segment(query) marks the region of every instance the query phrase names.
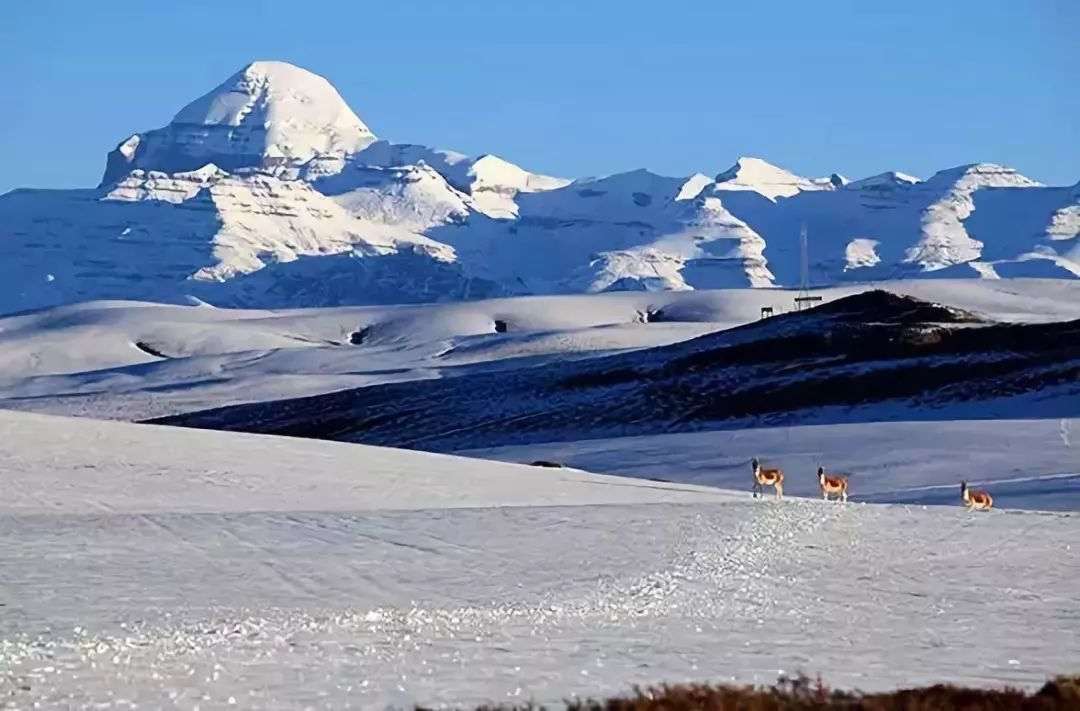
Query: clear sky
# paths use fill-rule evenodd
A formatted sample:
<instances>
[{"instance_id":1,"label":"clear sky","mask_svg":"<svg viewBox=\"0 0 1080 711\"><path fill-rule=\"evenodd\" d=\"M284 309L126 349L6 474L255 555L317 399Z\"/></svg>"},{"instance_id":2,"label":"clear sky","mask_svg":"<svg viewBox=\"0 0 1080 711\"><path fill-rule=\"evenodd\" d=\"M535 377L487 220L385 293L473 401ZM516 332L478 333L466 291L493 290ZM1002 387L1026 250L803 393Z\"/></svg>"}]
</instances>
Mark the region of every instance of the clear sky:
<instances>
[{"instance_id":1,"label":"clear sky","mask_svg":"<svg viewBox=\"0 0 1080 711\"><path fill-rule=\"evenodd\" d=\"M978 161L1005 163L1051 185L1080 181L1080 0L789 1L609 2L600 0L373 2L194 0L179 2L13 0L0 3L0 193L17 186L68 187L96 185L109 150L131 133L165 125L178 109L254 59L286 60L326 76L379 137L475 153L494 153L534 171L572 177L607 174L642 167L670 175L723 171L740 155L756 155L803 175L842 173L854 179L894 168L924 177L941 168Z\"/></svg>"}]
</instances>

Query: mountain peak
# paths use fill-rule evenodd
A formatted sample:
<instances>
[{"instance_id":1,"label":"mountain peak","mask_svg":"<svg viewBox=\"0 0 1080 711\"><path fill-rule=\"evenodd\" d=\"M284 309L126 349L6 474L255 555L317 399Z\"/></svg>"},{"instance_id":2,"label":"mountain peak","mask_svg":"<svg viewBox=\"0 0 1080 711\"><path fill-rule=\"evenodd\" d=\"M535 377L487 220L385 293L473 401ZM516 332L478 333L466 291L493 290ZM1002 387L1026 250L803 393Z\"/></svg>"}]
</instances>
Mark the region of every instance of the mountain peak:
<instances>
[{"instance_id":1,"label":"mountain peak","mask_svg":"<svg viewBox=\"0 0 1080 711\"><path fill-rule=\"evenodd\" d=\"M889 190L900 187L905 187L921 182L917 177L897 171L889 171L848 183L846 187L853 190Z\"/></svg>"},{"instance_id":2,"label":"mountain peak","mask_svg":"<svg viewBox=\"0 0 1080 711\"><path fill-rule=\"evenodd\" d=\"M934 174L927 182L934 184L954 184L962 188L993 187L1038 187L1042 184L1020 173L1016 169L1003 165L991 163L973 163L942 170Z\"/></svg>"},{"instance_id":3,"label":"mountain peak","mask_svg":"<svg viewBox=\"0 0 1080 711\"><path fill-rule=\"evenodd\" d=\"M789 197L805 190L818 190L825 189L827 185L820 184L778 167L760 158L748 156L738 158L733 166L716 176L716 189L727 190L745 190L754 191L774 201L777 197Z\"/></svg>"},{"instance_id":4,"label":"mountain peak","mask_svg":"<svg viewBox=\"0 0 1080 711\"><path fill-rule=\"evenodd\" d=\"M174 124L222 125L233 126L269 122L268 130L274 129L275 120L308 123L315 127L333 128L342 140L353 138L352 134L360 134L370 143L373 138L371 132L348 106L328 80L321 76L291 64L277 61L259 61L249 64L206 94L181 109L172 120Z\"/></svg>"},{"instance_id":5,"label":"mountain peak","mask_svg":"<svg viewBox=\"0 0 1080 711\"><path fill-rule=\"evenodd\" d=\"M170 172L191 171L211 161L228 170L300 163L320 155L343 155L357 152L373 142L376 138L325 78L294 65L276 61L258 61L247 65L206 94L188 104L177 113L170 126L129 137L110 155L103 183L113 182L131 169L140 168Z\"/></svg>"}]
</instances>

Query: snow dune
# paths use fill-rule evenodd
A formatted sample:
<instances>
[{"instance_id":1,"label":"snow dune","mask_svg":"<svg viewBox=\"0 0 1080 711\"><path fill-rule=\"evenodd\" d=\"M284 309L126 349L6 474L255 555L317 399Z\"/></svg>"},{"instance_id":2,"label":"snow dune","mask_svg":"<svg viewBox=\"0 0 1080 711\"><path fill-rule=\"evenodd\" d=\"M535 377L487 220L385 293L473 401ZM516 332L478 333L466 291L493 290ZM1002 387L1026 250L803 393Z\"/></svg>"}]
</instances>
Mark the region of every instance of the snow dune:
<instances>
[{"instance_id":1,"label":"snow dune","mask_svg":"<svg viewBox=\"0 0 1080 711\"><path fill-rule=\"evenodd\" d=\"M670 344L757 320L764 305L781 312L792 309L792 290L736 289L698 292L623 293L486 300L464 303L271 311L171 306L131 302L98 302L61 307L0 318L0 407L116 419L144 419L232 404L305 396L364 386L524 366ZM968 309L1001 321L1035 322L1080 319L1080 281L1005 279L992 281L961 280L899 281L878 285L893 291ZM827 301L871 288L868 284L818 290ZM496 333L496 322L503 322L507 332ZM362 334L360 345L352 345L353 334Z\"/></svg>"}]
</instances>

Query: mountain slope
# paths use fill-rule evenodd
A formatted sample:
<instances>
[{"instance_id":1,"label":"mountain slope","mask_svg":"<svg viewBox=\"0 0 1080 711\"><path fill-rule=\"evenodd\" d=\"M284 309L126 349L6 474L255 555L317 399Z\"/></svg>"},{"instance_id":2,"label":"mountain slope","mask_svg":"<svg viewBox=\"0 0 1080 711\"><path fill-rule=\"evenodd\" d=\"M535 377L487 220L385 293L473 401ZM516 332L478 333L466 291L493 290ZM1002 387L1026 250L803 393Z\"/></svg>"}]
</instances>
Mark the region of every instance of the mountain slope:
<instances>
[{"instance_id":1,"label":"mountain slope","mask_svg":"<svg viewBox=\"0 0 1080 711\"><path fill-rule=\"evenodd\" d=\"M420 145L380 141L324 78L282 62L254 62L178 112L169 126L133 135L111 152L98 190L15 191L0 197L0 239L6 258L0 269L8 287L0 297L0 313L55 305L78 299L121 298L181 302L193 297L216 304L266 307L432 301L501 295L788 285L800 283L799 233L805 224L810 236L810 279L817 284L919 276L1041 276L1076 278L1080 273L1080 187L1045 187L1004 166L979 164L948 169L923 182L896 171L852 182L841 176L807 179L756 158L744 157L716 176L664 177L644 170L573 181L529 172L492 154L475 157Z\"/></svg>"},{"instance_id":2,"label":"mountain slope","mask_svg":"<svg viewBox=\"0 0 1080 711\"><path fill-rule=\"evenodd\" d=\"M832 191L804 191L774 203L753 192L726 193L722 198L727 209L761 235L767 244L764 255L779 284L798 284L799 252L797 237L802 225L809 227L810 273L820 283L924 276L999 277L993 265L1006 264L1000 276L1049 276L1073 278L1080 270L1070 247L1075 244L1079 228L1071 215L1080 203L1074 189L1044 187L1011 169L991 164L978 164L942 171L923 183L903 174L887 174L854 182ZM1037 259L1050 268L1044 272L1014 273L1011 265Z\"/></svg>"},{"instance_id":3,"label":"mountain slope","mask_svg":"<svg viewBox=\"0 0 1080 711\"><path fill-rule=\"evenodd\" d=\"M428 296L435 299L465 288L452 248L412 231L407 201L402 201L402 220L389 220L372 207L372 220L314 189L306 182L284 180L262 173L239 177L208 165L190 173L167 174L137 170L106 188L81 191L17 191L0 197L9 237L19 241L0 265L0 276L6 285L6 310L87 300L133 298L174 302L189 296L224 305L242 305L253 301L268 306L333 305L326 282L304 282L275 297L273 291L298 270L318 261L325 281L330 263L315 259L337 254L340 260L369 261L366 272L345 269L351 281L341 298L363 292L366 301L378 300L378 287L361 282L365 274L381 269L381 258L389 258L420 282L440 272L449 280ZM393 302L422 299L423 292L407 288L403 277L400 289L390 289L381 300ZM305 296L308 289L321 288L317 295Z\"/></svg>"}]
</instances>

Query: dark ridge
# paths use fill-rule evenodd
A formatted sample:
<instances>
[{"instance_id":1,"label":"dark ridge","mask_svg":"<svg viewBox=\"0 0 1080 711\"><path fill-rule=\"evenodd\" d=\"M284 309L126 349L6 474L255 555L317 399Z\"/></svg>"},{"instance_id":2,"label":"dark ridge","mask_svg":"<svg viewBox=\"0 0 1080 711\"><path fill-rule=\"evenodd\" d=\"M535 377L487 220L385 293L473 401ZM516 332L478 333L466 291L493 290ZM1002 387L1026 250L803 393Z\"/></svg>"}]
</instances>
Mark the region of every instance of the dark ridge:
<instances>
[{"instance_id":1,"label":"dark ridge","mask_svg":"<svg viewBox=\"0 0 1080 711\"><path fill-rule=\"evenodd\" d=\"M910 325L915 324L986 323L986 319L971 312L949 306L923 301L914 297L896 294L878 289L852 295L823 304L805 313L813 313L821 315L838 315L849 321L871 322Z\"/></svg>"},{"instance_id":2,"label":"dark ridge","mask_svg":"<svg viewBox=\"0 0 1080 711\"><path fill-rule=\"evenodd\" d=\"M591 387L611 385L633 382L641 378L642 373L634 369L626 368L595 372L584 372L555 381L552 385L555 388L563 388L572 389L582 387Z\"/></svg>"},{"instance_id":3,"label":"dark ridge","mask_svg":"<svg viewBox=\"0 0 1080 711\"><path fill-rule=\"evenodd\" d=\"M634 689L622 695L602 699L570 698L563 704L568 711L956 711L1074 711L1080 707L1080 676L1059 676L1047 682L1035 693L1002 685L996 688L978 688L941 684L879 692L848 691L827 686L820 676L815 680L802 675L794 678L783 677L773 686L696 683L666 684ZM477 711L537 711L545 708L530 704L480 706Z\"/></svg>"},{"instance_id":4,"label":"dark ridge","mask_svg":"<svg viewBox=\"0 0 1080 711\"><path fill-rule=\"evenodd\" d=\"M165 359L170 357L146 343L142 341L136 341L134 344L136 348L145 353L152 356Z\"/></svg>"},{"instance_id":5,"label":"dark ridge","mask_svg":"<svg viewBox=\"0 0 1080 711\"><path fill-rule=\"evenodd\" d=\"M497 333L506 333L508 330L508 325L506 321L497 319L494 322L494 331Z\"/></svg>"},{"instance_id":6,"label":"dark ridge","mask_svg":"<svg viewBox=\"0 0 1080 711\"><path fill-rule=\"evenodd\" d=\"M541 467L548 468L565 468L565 465L561 463L547 460L537 460L532 462L531 461L531 466Z\"/></svg>"},{"instance_id":7,"label":"dark ridge","mask_svg":"<svg viewBox=\"0 0 1080 711\"><path fill-rule=\"evenodd\" d=\"M349 343L352 345L361 345L370 333L370 328L363 328L349 334Z\"/></svg>"}]
</instances>

